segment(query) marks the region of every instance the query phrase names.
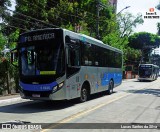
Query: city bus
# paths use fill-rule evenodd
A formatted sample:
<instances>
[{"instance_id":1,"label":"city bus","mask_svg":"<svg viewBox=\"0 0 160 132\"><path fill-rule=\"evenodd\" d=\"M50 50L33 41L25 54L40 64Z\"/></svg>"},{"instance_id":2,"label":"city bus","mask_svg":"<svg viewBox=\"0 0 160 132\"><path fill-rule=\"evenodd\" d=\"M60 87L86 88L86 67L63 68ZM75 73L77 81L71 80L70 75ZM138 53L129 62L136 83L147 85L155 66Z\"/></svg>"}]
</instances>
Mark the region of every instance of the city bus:
<instances>
[{"instance_id":1,"label":"city bus","mask_svg":"<svg viewBox=\"0 0 160 132\"><path fill-rule=\"evenodd\" d=\"M140 64L138 70L138 80L141 81L147 80L150 81L156 80L158 78L159 70L159 66L152 64Z\"/></svg>"},{"instance_id":2,"label":"city bus","mask_svg":"<svg viewBox=\"0 0 160 132\"><path fill-rule=\"evenodd\" d=\"M20 35L19 38L16 49L12 50L11 54L11 58L12 64L18 64L19 73L20 81L20 93L21 97L25 99L38 100L68 100L76 98L80 98L80 102L84 102L88 100L90 95L96 93L100 92L105 91L109 94L113 93L113 88L121 84L122 80L122 51L118 49L105 44L101 41L85 35L83 34L73 32L65 29L57 28L48 28L46 29L40 29L27 32ZM14 62L17 55L14 55L15 51L17 52L18 56L18 62Z\"/></svg>"}]
</instances>

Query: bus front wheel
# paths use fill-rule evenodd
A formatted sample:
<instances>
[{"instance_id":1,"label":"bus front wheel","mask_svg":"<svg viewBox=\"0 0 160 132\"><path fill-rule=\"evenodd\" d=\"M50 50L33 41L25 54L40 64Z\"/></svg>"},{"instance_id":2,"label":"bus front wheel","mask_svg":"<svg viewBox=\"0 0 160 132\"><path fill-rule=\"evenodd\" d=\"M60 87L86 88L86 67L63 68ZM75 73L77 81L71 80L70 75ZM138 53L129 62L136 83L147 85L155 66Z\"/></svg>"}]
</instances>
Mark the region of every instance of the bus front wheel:
<instances>
[{"instance_id":1,"label":"bus front wheel","mask_svg":"<svg viewBox=\"0 0 160 132\"><path fill-rule=\"evenodd\" d=\"M89 92L85 86L81 89L80 102L84 102L88 100L89 98Z\"/></svg>"}]
</instances>

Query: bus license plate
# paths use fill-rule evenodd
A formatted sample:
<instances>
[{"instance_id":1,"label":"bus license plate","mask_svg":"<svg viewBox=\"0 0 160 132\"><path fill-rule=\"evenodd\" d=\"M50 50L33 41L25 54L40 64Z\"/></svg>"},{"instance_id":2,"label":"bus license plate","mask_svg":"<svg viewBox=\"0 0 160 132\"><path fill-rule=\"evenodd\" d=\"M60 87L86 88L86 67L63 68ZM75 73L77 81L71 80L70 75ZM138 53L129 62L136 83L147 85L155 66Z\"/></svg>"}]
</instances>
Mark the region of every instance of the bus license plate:
<instances>
[{"instance_id":1,"label":"bus license plate","mask_svg":"<svg viewBox=\"0 0 160 132\"><path fill-rule=\"evenodd\" d=\"M32 94L32 97L40 97L40 94Z\"/></svg>"}]
</instances>

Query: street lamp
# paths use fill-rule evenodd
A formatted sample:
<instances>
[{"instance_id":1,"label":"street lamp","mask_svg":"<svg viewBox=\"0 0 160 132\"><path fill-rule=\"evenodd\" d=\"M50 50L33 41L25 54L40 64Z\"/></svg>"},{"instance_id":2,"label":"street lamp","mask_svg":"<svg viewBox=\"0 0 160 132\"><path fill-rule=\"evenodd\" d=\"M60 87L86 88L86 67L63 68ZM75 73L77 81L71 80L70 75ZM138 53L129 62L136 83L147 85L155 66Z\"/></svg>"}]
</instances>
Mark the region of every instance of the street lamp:
<instances>
[{"instance_id":1,"label":"street lamp","mask_svg":"<svg viewBox=\"0 0 160 132\"><path fill-rule=\"evenodd\" d=\"M119 15L122 11L131 7L132 6L126 6L126 7L119 11L116 15Z\"/></svg>"},{"instance_id":2,"label":"street lamp","mask_svg":"<svg viewBox=\"0 0 160 132\"><path fill-rule=\"evenodd\" d=\"M102 4L101 4L99 0L95 0L96 2L96 9L97 7L96 12L97 17L96 26L96 38L99 39L100 39L99 28L99 13L100 9L104 7L107 8L107 6L106 6ZM117 16L118 15L124 10L132 6L126 6L126 7L119 11L116 15Z\"/></svg>"}]
</instances>

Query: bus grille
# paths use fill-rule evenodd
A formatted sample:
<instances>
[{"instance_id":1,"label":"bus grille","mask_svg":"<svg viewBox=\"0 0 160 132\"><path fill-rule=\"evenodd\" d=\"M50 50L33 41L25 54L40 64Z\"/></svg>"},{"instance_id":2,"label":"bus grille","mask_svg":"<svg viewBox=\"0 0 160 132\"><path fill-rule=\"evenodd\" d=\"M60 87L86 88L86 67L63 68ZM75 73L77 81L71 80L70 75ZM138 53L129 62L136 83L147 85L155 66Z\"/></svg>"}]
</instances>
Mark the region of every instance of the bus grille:
<instances>
[{"instance_id":1,"label":"bus grille","mask_svg":"<svg viewBox=\"0 0 160 132\"><path fill-rule=\"evenodd\" d=\"M49 97L49 96L51 93L51 91L31 91L23 90L23 94L24 92L25 96L32 97L33 94L39 94L41 98L42 97Z\"/></svg>"}]
</instances>

